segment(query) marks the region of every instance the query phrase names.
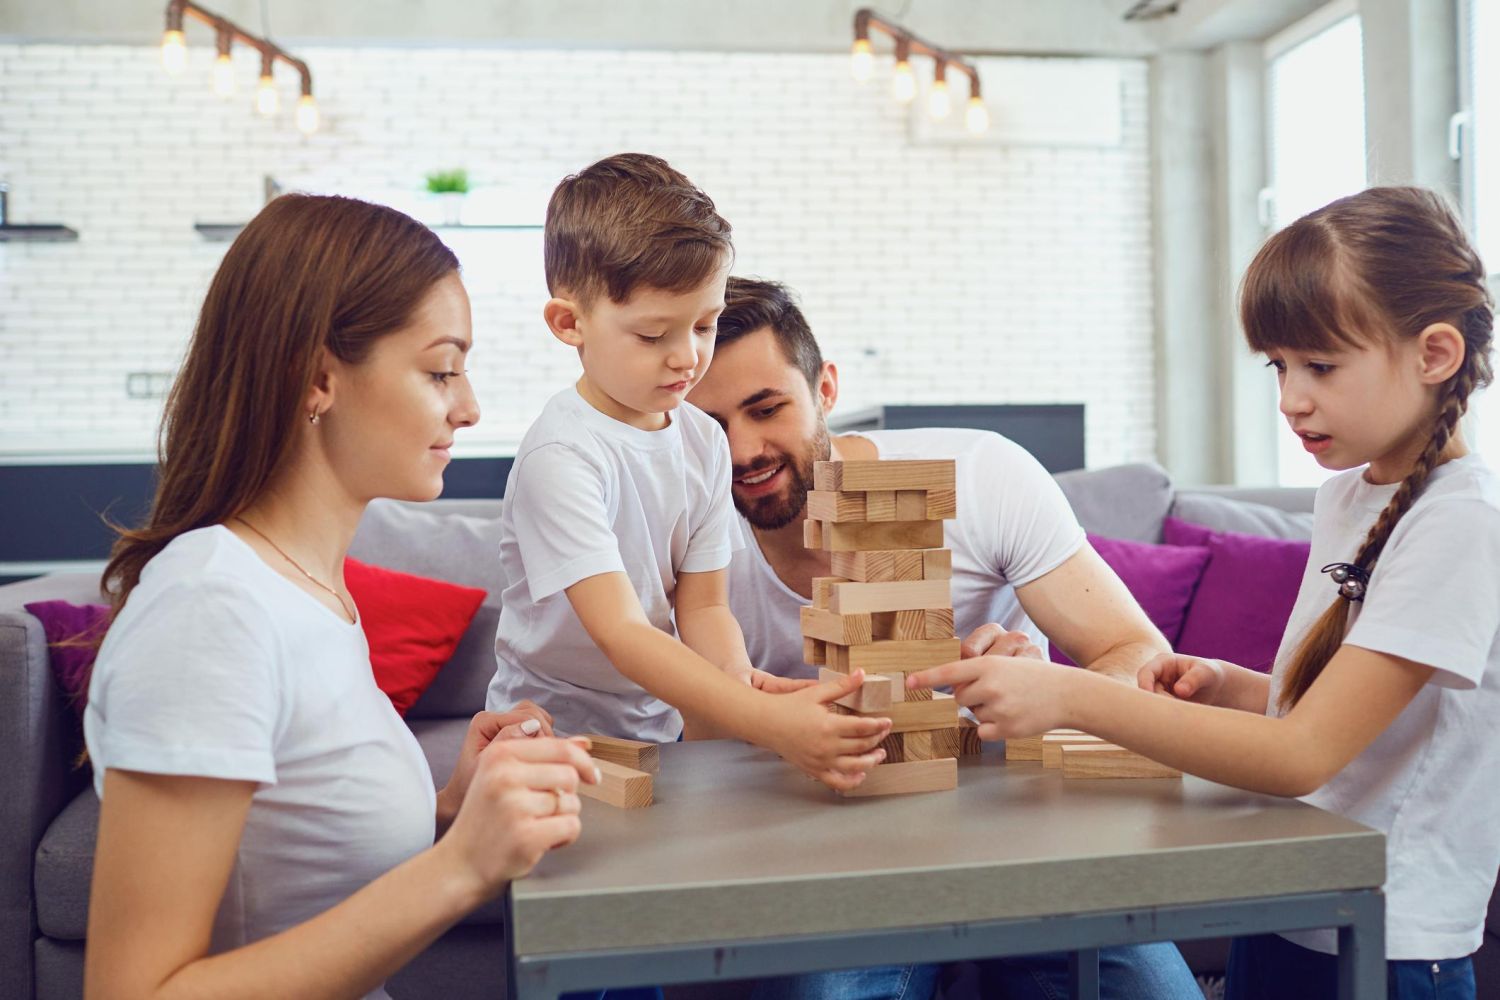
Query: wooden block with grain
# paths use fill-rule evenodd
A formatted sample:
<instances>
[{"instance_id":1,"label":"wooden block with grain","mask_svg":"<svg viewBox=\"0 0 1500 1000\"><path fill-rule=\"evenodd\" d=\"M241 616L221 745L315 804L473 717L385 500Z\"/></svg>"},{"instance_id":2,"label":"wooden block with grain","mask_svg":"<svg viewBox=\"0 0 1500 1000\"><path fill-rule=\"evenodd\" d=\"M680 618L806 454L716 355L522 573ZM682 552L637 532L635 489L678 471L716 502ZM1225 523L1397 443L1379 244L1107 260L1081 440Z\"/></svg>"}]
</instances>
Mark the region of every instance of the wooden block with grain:
<instances>
[{"instance_id":1,"label":"wooden block with grain","mask_svg":"<svg viewBox=\"0 0 1500 1000\"><path fill-rule=\"evenodd\" d=\"M596 758L595 763L601 774L601 782L596 785L580 783L577 790L581 796L597 800L622 809L642 808L652 805L653 781L651 774L603 759Z\"/></svg>"},{"instance_id":2,"label":"wooden block with grain","mask_svg":"<svg viewBox=\"0 0 1500 1000\"><path fill-rule=\"evenodd\" d=\"M898 520L897 513L896 492L888 490L878 490L864 493L866 509L866 515L865 520L872 522L885 522Z\"/></svg>"},{"instance_id":3,"label":"wooden block with grain","mask_svg":"<svg viewBox=\"0 0 1500 1000\"><path fill-rule=\"evenodd\" d=\"M928 731L934 758L951 757L961 757L961 732L958 726L932 730Z\"/></svg>"},{"instance_id":4,"label":"wooden block with grain","mask_svg":"<svg viewBox=\"0 0 1500 1000\"><path fill-rule=\"evenodd\" d=\"M952 550L939 548L922 551L923 559L922 578L926 580L943 579L950 579L952 575Z\"/></svg>"},{"instance_id":5,"label":"wooden block with grain","mask_svg":"<svg viewBox=\"0 0 1500 1000\"><path fill-rule=\"evenodd\" d=\"M853 789L840 792L843 797L862 797L955 789L957 785L957 761L953 758L881 764L867 772L865 779Z\"/></svg>"},{"instance_id":6,"label":"wooden block with grain","mask_svg":"<svg viewBox=\"0 0 1500 1000\"><path fill-rule=\"evenodd\" d=\"M887 640L849 647L845 652L844 667L829 665L846 672L855 668L873 672L913 672L958 660L961 655L961 644L957 637L937 640Z\"/></svg>"},{"instance_id":7,"label":"wooden block with grain","mask_svg":"<svg viewBox=\"0 0 1500 1000\"><path fill-rule=\"evenodd\" d=\"M847 646L873 642L872 616L859 614L849 615L839 615L827 610L803 606L800 610L801 632L803 636L821 640L826 643Z\"/></svg>"},{"instance_id":8,"label":"wooden block with grain","mask_svg":"<svg viewBox=\"0 0 1500 1000\"><path fill-rule=\"evenodd\" d=\"M929 760L944 756L957 756L953 754L940 754L934 752L933 730L906 731L902 734L905 760Z\"/></svg>"},{"instance_id":9,"label":"wooden block with grain","mask_svg":"<svg viewBox=\"0 0 1500 1000\"><path fill-rule=\"evenodd\" d=\"M841 577L858 582L886 582L923 579L924 562L919 557L928 550L868 550L864 551L836 551L830 553L832 572Z\"/></svg>"},{"instance_id":10,"label":"wooden block with grain","mask_svg":"<svg viewBox=\"0 0 1500 1000\"><path fill-rule=\"evenodd\" d=\"M957 704L953 696L934 691L932 700L893 702L888 708L875 711L854 713L862 716L888 718L892 721L892 733L905 733L940 728L952 728L958 725Z\"/></svg>"},{"instance_id":11,"label":"wooden block with grain","mask_svg":"<svg viewBox=\"0 0 1500 1000\"><path fill-rule=\"evenodd\" d=\"M875 674L867 674L862 684L855 692L835 700L834 704L849 708L861 713L872 713L889 708L893 701L893 688L892 679L889 675ZM847 675L824 667L819 670L820 683L844 680Z\"/></svg>"},{"instance_id":12,"label":"wooden block with grain","mask_svg":"<svg viewBox=\"0 0 1500 1000\"><path fill-rule=\"evenodd\" d=\"M866 583L843 581L829 583L827 608L835 613L846 614L923 609L951 609L951 580L916 581ZM831 581L837 578L816 578ZM951 626L948 635L952 635Z\"/></svg>"},{"instance_id":13,"label":"wooden block with grain","mask_svg":"<svg viewBox=\"0 0 1500 1000\"><path fill-rule=\"evenodd\" d=\"M955 627L954 614L952 608L934 607L929 606L925 611L924 624L924 635L926 639L933 640L955 637Z\"/></svg>"},{"instance_id":14,"label":"wooden block with grain","mask_svg":"<svg viewBox=\"0 0 1500 1000\"><path fill-rule=\"evenodd\" d=\"M830 604L834 584L850 582L844 578L836 576L812 577L812 592L811 596L812 606L820 609L831 610Z\"/></svg>"},{"instance_id":15,"label":"wooden block with grain","mask_svg":"<svg viewBox=\"0 0 1500 1000\"><path fill-rule=\"evenodd\" d=\"M812 549L823 549L823 541L822 522L809 518L803 521L803 543L805 548Z\"/></svg>"},{"instance_id":16,"label":"wooden block with grain","mask_svg":"<svg viewBox=\"0 0 1500 1000\"><path fill-rule=\"evenodd\" d=\"M1044 768L1060 768L1062 764L1062 753L1065 746L1074 745L1102 745L1106 742L1096 737L1084 734L1074 735L1046 734L1041 739L1041 759Z\"/></svg>"},{"instance_id":17,"label":"wooden block with grain","mask_svg":"<svg viewBox=\"0 0 1500 1000\"><path fill-rule=\"evenodd\" d=\"M1068 729L1059 729L1047 734L1040 734L1035 736L1010 738L1005 739L1005 760L1042 761L1042 743L1044 735L1063 735L1082 736L1087 735L1078 730Z\"/></svg>"},{"instance_id":18,"label":"wooden block with grain","mask_svg":"<svg viewBox=\"0 0 1500 1000\"><path fill-rule=\"evenodd\" d=\"M1062 747L1061 753L1063 776L1069 778L1157 778L1180 779L1183 772L1112 744L1103 743L1095 745L1071 745Z\"/></svg>"},{"instance_id":19,"label":"wooden block with grain","mask_svg":"<svg viewBox=\"0 0 1500 1000\"><path fill-rule=\"evenodd\" d=\"M954 459L944 460L898 460L832 461L815 463L814 470L815 488L821 490L867 491L892 490L929 490L954 488L956 480Z\"/></svg>"},{"instance_id":20,"label":"wooden block with grain","mask_svg":"<svg viewBox=\"0 0 1500 1000\"><path fill-rule=\"evenodd\" d=\"M925 516L929 520L940 520L956 518L956 490L952 489L927 490Z\"/></svg>"},{"instance_id":21,"label":"wooden block with grain","mask_svg":"<svg viewBox=\"0 0 1500 1000\"><path fill-rule=\"evenodd\" d=\"M830 552L847 551L931 549L942 547L944 539L942 521L900 522L830 523L807 521L803 524L817 524L821 527L815 534L817 546L808 541L809 532L804 526L804 544L811 548L822 548Z\"/></svg>"},{"instance_id":22,"label":"wooden block with grain","mask_svg":"<svg viewBox=\"0 0 1500 1000\"><path fill-rule=\"evenodd\" d=\"M925 610L914 610L870 613L872 638L878 640L911 641L925 640L927 636Z\"/></svg>"},{"instance_id":23,"label":"wooden block with grain","mask_svg":"<svg viewBox=\"0 0 1500 1000\"><path fill-rule=\"evenodd\" d=\"M605 760L637 770L654 773L659 770L659 746L654 743L610 737L592 733L586 734L591 743L589 755L597 760Z\"/></svg>"},{"instance_id":24,"label":"wooden block with grain","mask_svg":"<svg viewBox=\"0 0 1500 1000\"><path fill-rule=\"evenodd\" d=\"M871 518L867 518L867 502L865 493L855 493L814 490L807 493L806 509L808 518L826 522L861 522Z\"/></svg>"},{"instance_id":25,"label":"wooden block with grain","mask_svg":"<svg viewBox=\"0 0 1500 1000\"><path fill-rule=\"evenodd\" d=\"M803 649L804 663L813 666L820 666L827 663L827 644L822 640L804 636L803 641Z\"/></svg>"},{"instance_id":26,"label":"wooden block with grain","mask_svg":"<svg viewBox=\"0 0 1500 1000\"><path fill-rule=\"evenodd\" d=\"M895 493L896 498L897 520L905 521L918 520L926 520L927 500L927 492L923 490L900 490Z\"/></svg>"},{"instance_id":27,"label":"wooden block with grain","mask_svg":"<svg viewBox=\"0 0 1500 1000\"><path fill-rule=\"evenodd\" d=\"M899 763L904 761L904 733L888 733L878 747L886 751L886 756L883 763Z\"/></svg>"},{"instance_id":28,"label":"wooden block with grain","mask_svg":"<svg viewBox=\"0 0 1500 1000\"><path fill-rule=\"evenodd\" d=\"M960 719L958 733L960 746L959 753L960 757L979 756L982 752L982 741L978 733L979 725L973 720L966 717Z\"/></svg>"}]
</instances>

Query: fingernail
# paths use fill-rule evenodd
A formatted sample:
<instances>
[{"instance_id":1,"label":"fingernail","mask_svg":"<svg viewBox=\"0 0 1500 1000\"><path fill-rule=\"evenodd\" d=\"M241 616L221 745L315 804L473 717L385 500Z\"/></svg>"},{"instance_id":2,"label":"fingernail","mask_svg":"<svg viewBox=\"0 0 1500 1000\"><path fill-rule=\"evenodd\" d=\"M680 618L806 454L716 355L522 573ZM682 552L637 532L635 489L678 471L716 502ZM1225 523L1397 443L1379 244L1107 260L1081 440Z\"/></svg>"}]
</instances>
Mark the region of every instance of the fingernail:
<instances>
[{"instance_id":1,"label":"fingernail","mask_svg":"<svg viewBox=\"0 0 1500 1000\"><path fill-rule=\"evenodd\" d=\"M602 772L596 765L593 770L595 783L602 783Z\"/></svg>"},{"instance_id":2,"label":"fingernail","mask_svg":"<svg viewBox=\"0 0 1500 1000\"><path fill-rule=\"evenodd\" d=\"M535 719L528 719L521 724L521 731L527 735L533 735L540 731L541 727L541 723Z\"/></svg>"}]
</instances>

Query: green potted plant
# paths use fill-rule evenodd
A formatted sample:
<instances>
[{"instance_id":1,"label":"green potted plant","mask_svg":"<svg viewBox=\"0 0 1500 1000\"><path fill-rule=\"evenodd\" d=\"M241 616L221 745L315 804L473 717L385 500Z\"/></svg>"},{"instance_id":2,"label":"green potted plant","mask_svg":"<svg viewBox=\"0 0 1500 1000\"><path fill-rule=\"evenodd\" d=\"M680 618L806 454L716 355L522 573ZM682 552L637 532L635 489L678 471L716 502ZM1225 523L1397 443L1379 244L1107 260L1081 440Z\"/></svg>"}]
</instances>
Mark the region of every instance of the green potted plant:
<instances>
[{"instance_id":1,"label":"green potted plant","mask_svg":"<svg viewBox=\"0 0 1500 1000\"><path fill-rule=\"evenodd\" d=\"M462 203L469 189L468 175L466 169L459 168L450 170L430 172L426 177L427 189L443 206L443 223L447 225L460 225Z\"/></svg>"}]
</instances>

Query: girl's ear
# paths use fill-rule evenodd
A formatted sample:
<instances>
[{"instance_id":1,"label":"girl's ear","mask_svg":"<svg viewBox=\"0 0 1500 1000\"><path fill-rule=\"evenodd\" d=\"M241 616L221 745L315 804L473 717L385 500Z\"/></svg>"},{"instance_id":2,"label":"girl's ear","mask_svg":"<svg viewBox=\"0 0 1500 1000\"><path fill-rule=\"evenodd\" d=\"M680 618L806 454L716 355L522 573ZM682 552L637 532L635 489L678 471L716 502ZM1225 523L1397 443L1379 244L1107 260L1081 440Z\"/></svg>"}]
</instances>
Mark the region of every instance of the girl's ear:
<instances>
[{"instance_id":1,"label":"girl's ear","mask_svg":"<svg viewBox=\"0 0 1500 1000\"><path fill-rule=\"evenodd\" d=\"M1461 333L1451 323L1436 323L1428 326L1418 336L1419 377L1425 385L1439 385L1445 382L1460 370L1466 357L1466 343Z\"/></svg>"},{"instance_id":2,"label":"girl's ear","mask_svg":"<svg viewBox=\"0 0 1500 1000\"><path fill-rule=\"evenodd\" d=\"M335 392L337 381L337 365L334 358L326 349L321 349L318 367L307 393L304 404L304 415L323 414L332 408L335 402Z\"/></svg>"},{"instance_id":3,"label":"girl's ear","mask_svg":"<svg viewBox=\"0 0 1500 1000\"><path fill-rule=\"evenodd\" d=\"M579 349L583 344L583 338L578 326L578 322L581 311L577 304L571 300L555 297L548 300L543 309L544 320L555 337L569 346Z\"/></svg>"}]
</instances>

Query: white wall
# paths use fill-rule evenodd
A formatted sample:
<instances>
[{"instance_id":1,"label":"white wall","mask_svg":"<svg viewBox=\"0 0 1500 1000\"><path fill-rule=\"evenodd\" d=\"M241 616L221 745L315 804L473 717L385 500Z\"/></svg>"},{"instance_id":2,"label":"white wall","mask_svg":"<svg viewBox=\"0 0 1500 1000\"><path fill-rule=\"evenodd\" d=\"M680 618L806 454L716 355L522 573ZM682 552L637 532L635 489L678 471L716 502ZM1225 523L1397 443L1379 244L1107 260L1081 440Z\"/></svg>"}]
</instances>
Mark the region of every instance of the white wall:
<instances>
[{"instance_id":1,"label":"white wall","mask_svg":"<svg viewBox=\"0 0 1500 1000\"><path fill-rule=\"evenodd\" d=\"M634 148L662 154L707 190L735 226L740 272L784 279L801 291L814 330L845 373L845 403L1082 401L1088 404L1088 461L1093 466L1154 457L1153 315L1146 64L1120 60L1123 138L1116 147L914 147L895 102L852 84L844 56L344 48L300 49L313 68L327 127L307 141L288 123L258 121L247 109L253 65L241 65L241 95L226 104L207 91L209 52L196 45L188 75L173 81L161 71L153 46L0 45L0 176L10 181L12 221L65 221L83 234L74 244L0 244L0 452L148 451L161 401L126 398L127 372L175 368L223 244L204 243L191 227L195 221L244 221L258 209L262 174L273 174L290 188L350 193L430 212L417 193L426 170L461 164L492 201L519 205L491 217L535 222L548 189L561 176L611 152ZM577 361L544 330L539 233L450 233L474 301L478 345L471 364L485 416L467 451L505 452L548 395L573 379Z\"/></svg>"}]
</instances>

